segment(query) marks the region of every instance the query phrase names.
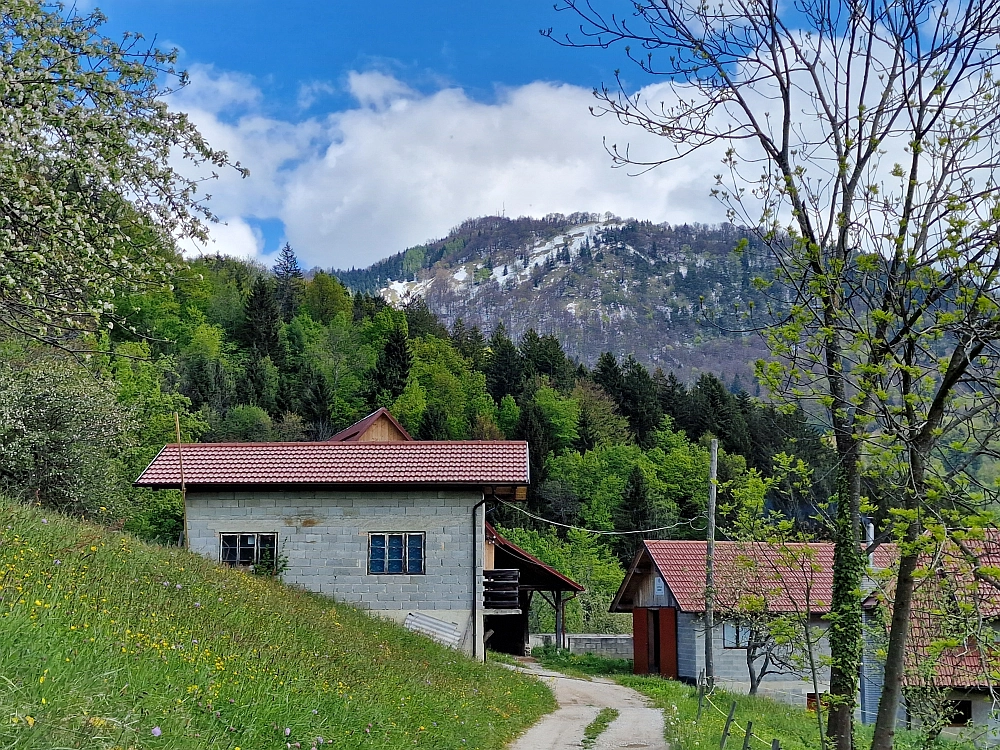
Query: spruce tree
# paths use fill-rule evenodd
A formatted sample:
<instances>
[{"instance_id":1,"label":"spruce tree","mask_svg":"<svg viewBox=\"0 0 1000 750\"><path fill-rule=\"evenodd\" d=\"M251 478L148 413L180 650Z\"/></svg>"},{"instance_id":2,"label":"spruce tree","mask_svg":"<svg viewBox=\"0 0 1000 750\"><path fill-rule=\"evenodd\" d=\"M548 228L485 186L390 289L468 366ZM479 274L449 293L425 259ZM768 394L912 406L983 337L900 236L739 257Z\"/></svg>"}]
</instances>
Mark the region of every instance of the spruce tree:
<instances>
[{"instance_id":1,"label":"spruce tree","mask_svg":"<svg viewBox=\"0 0 1000 750\"><path fill-rule=\"evenodd\" d=\"M449 433L447 421L447 415L444 409L437 404L431 404L425 410L422 416L417 435L418 439L423 440L447 440L449 437Z\"/></svg>"},{"instance_id":2,"label":"spruce tree","mask_svg":"<svg viewBox=\"0 0 1000 750\"><path fill-rule=\"evenodd\" d=\"M258 356L273 356L277 353L281 320L281 313L270 282L263 276L259 276L255 279L244 305L244 322L242 328L242 337L246 345L256 352Z\"/></svg>"},{"instance_id":3,"label":"spruce tree","mask_svg":"<svg viewBox=\"0 0 1000 750\"><path fill-rule=\"evenodd\" d=\"M592 378L618 405L621 410L624 382L624 375L614 355L610 351L601 354L592 374Z\"/></svg>"},{"instance_id":4,"label":"spruce tree","mask_svg":"<svg viewBox=\"0 0 1000 750\"><path fill-rule=\"evenodd\" d=\"M505 328L501 322L496 328L490 338L485 363L485 373L487 384L487 389L495 402L499 403L505 395L511 395L516 399L520 399L525 377L525 370L522 357L518 349L507 335Z\"/></svg>"},{"instance_id":5,"label":"spruce tree","mask_svg":"<svg viewBox=\"0 0 1000 750\"><path fill-rule=\"evenodd\" d=\"M275 294L282 320L289 322L295 314L302 300L304 289L303 275L294 252L288 242L279 252L278 257L272 269L275 279Z\"/></svg>"},{"instance_id":6,"label":"spruce tree","mask_svg":"<svg viewBox=\"0 0 1000 750\"><path fill-rule=\"evenodd\" d=\"M302 390L299 398L301 415L308 425L310 436L316 440L323 440L333 434L331 418L331 413L333 401L333 394L323 373L310 365L302 377Z\"/></svg>"},{"instance_id":7,"label":"spruce tree","mask_svg":"<svg viewBox=\"0 0 1000 750\"><path fill-rule=\"evenodd\" d=\"M378 354L376 363L371 375L371 380L368 394L369 406L374 409L383 406L388 406L401 395L406 386L412 361L412 356L406 334L401 326L396 326L390 330L384 345Z\"/></svg>"},{"instance_id":8,"label":"spruce tree","mask_svg":"<svg viewBox=\"0 0 1000 750\"><path fill-rule=\"evenodd\" d=\"M658 511L650 496L647 480L637 463L631 468L615 518L615 526L617 531L635 531L651 529L661 525ZM644 534L624 534L616 537L616 550L623 564L627 569L641 545L644 538L655 538L662 535L652 533Z\"/></svg>"},{"instance_id":9,"label":"spruce tree","mask_svg":"<svg viewBox=\"0 0 1000 750\"><path fill-rule=\"evenodd\" d=\"M645 449L653 447L655 440L655 432L661 422L662 416L655 385L647 369L630 354L623 366L622 398L620 409L623 415L627 418L638 445Z\"/></svg>"}]
</instances>

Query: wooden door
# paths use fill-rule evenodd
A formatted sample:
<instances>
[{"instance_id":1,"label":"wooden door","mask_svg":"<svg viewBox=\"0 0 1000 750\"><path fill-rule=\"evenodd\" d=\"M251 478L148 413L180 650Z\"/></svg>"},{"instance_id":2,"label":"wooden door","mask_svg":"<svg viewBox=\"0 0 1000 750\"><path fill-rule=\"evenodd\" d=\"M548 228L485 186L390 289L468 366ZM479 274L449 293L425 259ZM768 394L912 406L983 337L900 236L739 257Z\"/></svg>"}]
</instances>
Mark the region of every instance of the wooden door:
<instances>
[{"instance_id":1,"label":"wooden door","mask_svg":"<svg viewBox=\"0 0 1000 750\"><path fill-rule=\"evenodd\" d=\"M659 672L662 676L674 679L679 678L678 667L677 640L677 610L673 608L661 608L659 612Z\"/></svg>"},{"instance_id":2,"label":"wooden door","mask_svg":"<svg viewBox=\"0 0 1000 750\"><path fill-rule=\"evenodd\" d=\"M633 608L633 657L635 674L649 674L649 660L648 656L649 642L649 612L647 608Z\"/></svg>"}]
</instances>

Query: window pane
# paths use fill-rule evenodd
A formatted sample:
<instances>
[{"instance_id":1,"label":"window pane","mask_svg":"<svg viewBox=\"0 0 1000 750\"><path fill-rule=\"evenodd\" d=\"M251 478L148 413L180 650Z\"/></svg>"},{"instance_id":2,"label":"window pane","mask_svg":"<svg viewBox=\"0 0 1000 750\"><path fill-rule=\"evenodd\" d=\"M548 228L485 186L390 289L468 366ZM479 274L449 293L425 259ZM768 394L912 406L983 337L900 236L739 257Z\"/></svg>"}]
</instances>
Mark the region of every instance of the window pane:
<instances>
[{"instance_id":1,"label":"window pane","mask_svg":"<svg viewBox=\"0 0 1000 750\"><path fill-rule=\"evenodd\" d=\"M225 564L233 565L238 563L238 536L234 534L223 534L221 537L221 561Z\"/></svg>"},{"instance_id":2,"label":"window pane","mask_svg":"<svg viewBox=\"0 0 1000 750\"><path fill-rule=\"evenodd\" d=\"M272 534L259 534L257 537L257 546L258 554L257 563L270 569L275 570L277 561L276 552L276 535Z\"/></svg>"},{"instance_id":3,"label":"window pane","mask_svg":"<svg viewBox=\"0 0 1000 750\"><path fill-rule=\"evenodd\" d=\"M370 573L386 573L385 555L386 549L386 541L384 535L371 535L370 540L369 569Z\"/></svg>"},{"instance_id":4,"label":"window pane","mask_svg":"<svg viewBox=\"0 0 1000 750\"><path fill-rule=\"evenodd\" d=\"M410 534L407 539L407 572L411 574L423 574L423 536L420 534Z\"/></svg>"},{"instance_id":5,"label":"window pane","mask_svg":"<svg viewBox=\"0 0 1000 750\"><path fill-rule=\"evenodd\" d=\"M238 561L240 565L253 565L256 561L256 547L254 535L240 535L239 540Z\"/></svg>"},{"instance_id":6,"label":"window pane","mask_svg":"<svg viewBox=\"0 0 1000 750\"><path fill-rule=\"evenodd\" d=\"M388 565L387 563L388 573L404 573L403 556L404 550L403 535L399 534L393 534L388 536Z\"/></svg>"}]
</instances>

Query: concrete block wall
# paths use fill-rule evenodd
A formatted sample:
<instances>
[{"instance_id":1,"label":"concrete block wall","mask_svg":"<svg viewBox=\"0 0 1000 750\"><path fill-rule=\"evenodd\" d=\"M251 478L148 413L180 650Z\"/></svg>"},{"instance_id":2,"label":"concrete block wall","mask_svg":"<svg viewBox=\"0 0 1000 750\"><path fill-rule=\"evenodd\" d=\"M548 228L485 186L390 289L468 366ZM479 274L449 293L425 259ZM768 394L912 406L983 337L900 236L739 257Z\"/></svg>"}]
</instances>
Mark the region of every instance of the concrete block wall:
<instances>
[{"instance_id":1,"label":"concrete block wall","mask_svg":"<svg viewBox=\"0 0 1000 750\"><path fill-rule=\"evenodd\" d=\"M607 658L626 659L632 660L633 656L633 639L631 635L617 634L566 634L568 650L574 654L591 654ZM529 647L553 646L555 642L555 634L530 634L529 639Z\"/></svg>"},{"instance_id":2,"label":"concrete block wall","mask_svg":"<svg viewBox=\"0 0 1000 750\"><path fill-rule=\"evenodd\" d=\"M678 673L685 680L696 680L705 666L705 631L703 615L680 612L678 616ZM749 673L746 649L724 648L723 629L721 621L716 623L713 635L713 654L716 685L738 693L749 692ZM759 688L759 693L791 704L806 705L808 693L814 692L808 668L798 673L771 674L764 677ZM829 646L822 634L828 626L825 622L815 622L813 628L820 638L816 648L817 661L825 661L829 656ZM821 666L819 670L819 680L821 693L829 688L829 667Z\"/></svg>"},{"instance_id":3,"label":"concrete block wall","mask_svg":"<svg viewBox=\"0 0 1000 750\"><path fill-rule=\"evenodd\" d=\"M484 496L473 490L304 490L187 492L188 541L190 549L212 559L220 560L222 533L277 533L278 554L287 558L288 566L282 581L365 608L400 623L409 612L418 611L457 625L463 631L462 648L471 652L473 595L477 597L476 654L482 654L482 584L484 523L483 507L477 509L474 536L472 510ZM369 534L381 532L423 532L425 536L425 573L418 575L369 575L367 571Z\"/></svg>"}]
</instances>

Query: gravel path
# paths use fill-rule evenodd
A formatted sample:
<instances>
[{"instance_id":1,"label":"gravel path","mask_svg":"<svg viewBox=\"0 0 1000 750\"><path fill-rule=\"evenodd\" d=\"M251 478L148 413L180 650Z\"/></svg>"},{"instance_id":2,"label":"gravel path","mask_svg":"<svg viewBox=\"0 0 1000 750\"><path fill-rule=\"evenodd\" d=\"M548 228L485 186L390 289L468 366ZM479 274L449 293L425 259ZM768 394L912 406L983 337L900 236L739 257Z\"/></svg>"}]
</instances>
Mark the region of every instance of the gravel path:
<instances>
[{"instance_id":1,"label":"gravel path","mask_svg":"<svg viewBox=\"0 0 1000 750\"><path fill-rule=\"evenodd\" d=\"M646 698L637 692L608 680L597 678L591 681L573 678L543 669L530 661L519 668L524 672L537 675L551 687L559 706L557 710L545 716L510 746L509 750L561 750L581 747L585 728L597 715L602 707L616 708L621 714L596 741L593 750L617 750L624 748L651 750L668 750L664 738L664 722L661 710L649 707Z\"/></svg>"}]
</instances>

